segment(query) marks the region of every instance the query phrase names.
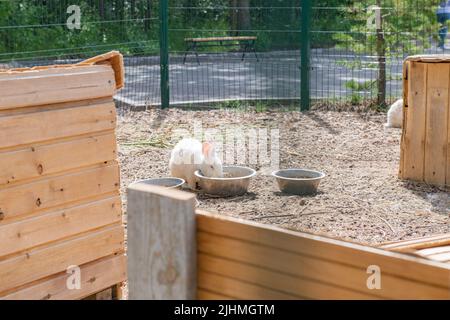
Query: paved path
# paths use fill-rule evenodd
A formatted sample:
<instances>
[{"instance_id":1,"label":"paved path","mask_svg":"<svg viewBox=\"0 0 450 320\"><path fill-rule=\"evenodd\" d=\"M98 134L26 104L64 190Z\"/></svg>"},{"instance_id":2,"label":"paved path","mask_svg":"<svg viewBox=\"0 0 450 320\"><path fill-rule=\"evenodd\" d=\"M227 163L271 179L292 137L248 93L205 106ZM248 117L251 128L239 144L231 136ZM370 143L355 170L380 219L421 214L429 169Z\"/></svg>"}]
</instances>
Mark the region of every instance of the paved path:
<instances>
[{"instance_id":1,"label":"paved path","mask_svg":"<svg viewBox=\"0 0 450 320\"><path fill-rule=\"evenodd\" d=\"M261 99L265 100L276 99L298 99L300 95L300 54L297 50L259 54L260 62L251 55L242 62L239 54L200 55L201 65L197 64L193 56L189 57L188 62L183 65L181 57L172 57L170 70L171 98L172 104L184 104L214 102L241 99ZM361 68L353 70L349 64L357 62L354 54L335 50L317 49L312 52L311 93L313 98L339 98L352 95L352 90L346 87L346 83L352 79L360 82L376 80L376 72L375 57L360 58L367 63ZM132 106L156 105L160 104L159 81L159 60L155 57L141 58L135 57L126 59L126 73L127 79L126 88L117 95L118 100ZM402 59L388 61L388 68L390 75L396 79L388 82L388 95L396 96L400 95L401 87ZM369 90L360 94L368 96L372 94Z\"/></svg>"}]
</instances>

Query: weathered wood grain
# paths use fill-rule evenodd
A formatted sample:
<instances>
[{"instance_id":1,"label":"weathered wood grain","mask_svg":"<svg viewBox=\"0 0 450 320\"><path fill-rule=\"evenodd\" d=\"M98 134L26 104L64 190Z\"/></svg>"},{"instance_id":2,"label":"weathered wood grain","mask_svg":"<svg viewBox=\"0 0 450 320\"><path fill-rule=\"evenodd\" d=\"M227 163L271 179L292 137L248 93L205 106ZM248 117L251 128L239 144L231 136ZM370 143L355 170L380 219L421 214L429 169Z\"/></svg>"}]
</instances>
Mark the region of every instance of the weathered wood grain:
<instances>
[{"instance_id":1,"label":"weathered wood grain","mask_svg":"<svg viewBox=\"0 0 450 320\"><path fill-rule=\"evenodd\" d=\"M67 290L68 273L64 272L57 274L31 284L7 295L0 296L0 300L68 300L81 299L97 292L102 289L107 288L126 280L126 259L124 255L115 255L91 262L80 267L81 275L81 286L79 290Z\"/></svg>"},{"instance_id":2,"label":"weathered wood grain","mask_svg":"<svg viewBox=\"0 0 450 320\"><path fill-rule=\"evenodd\" d=\"M49 144L38 144L10 151L0 151L0 185L9 184L28 179L31 179L72 169L83 167L114 160L117 158L116 138L113 132L105 134L95 135L68 140L52 142Z\"/></svg>"},{"instance_id":3,"label":"weathered wood grain","mask_svg":"<svg viewBox=\"0 0 450 320\"><path fill-rule=\"evenodd\" d=\"M410 62L408 72L408 106L406 115L407 122L403 129L402 146L402 161L403 167L401 171L401 178L419 181L423 181L425 173L425 155L426 133L427 94L427 64L416 62Z\"/></svg>"},{"instance_id":4,"label":"weathered wood grain","mask_svg":"<svg viewBox=\"0 0 450 320\"><path fill-rule=\"evenodd\" d=\"M347 291L347 298L352 290L356 292L352 299L358 299L362 295L373 295L380 298L393 299L422 299L427 297L431 299L450 299L450 292L445 283L440 287L421 282L404 279L402 274L392 275L391 270L384 267L381 260L375 257L364 266L358 267L351 266L331 260L325 260L312 256L308 256L265 245L257 245L247 241L231 239L224 236L218 236L206 233L200 233L198 243L199 253L220 257L226 260L238 261L242 264L249 264L269 269L275 273L293 276L297 278L305 278L332 286L343 288ZM367 286L368 275L366 270L373 265L378 266L382 272L382 286L380 290L370 290ZM334 254L339 254L339 249L325 246L320 251L332 259ZM402 263L400 259L395 262L404 268L409 267L410 263ZM356 250L352 259L356 261L362 257ZM301 289L296 294L302 297L307 297L308 293L302 293L302 287L297 287ZM450 272L444 269L440 272L449 277ZM281 289L273 284L272 288ZM301 241L299 237L297 244ZM315 294L311 291L310 295Z\"/></svg>"},{"instance_id":5,"label":"weathered wood grain","mask_svg":"<svg viewBox=\"0 0 450 320\"><path fill-rule=\"evenodd\" d=\"M202 289L199 289L197 293L197 300L236 300L236 298L229 297L221 294L219 294Z\"/></svg>"},{"instance_id":6,"label":"weathered wood grain","mask_svg":"<svg viewBox=\"0 0 450 320\"><path fill-rule=\"evenodd\" d=\"M2 212L2 218L0 225L11 219L34 213L39 210L42 210L91 197L97 195L113 193L118 191L120 185L119 168L117 163L113 162L112 164L56 176L54 176L26 184L16 185L0 189L0 212Z\"/></svg>"},{"instance_id":7,"label":"weathered wood grain","mask_svg":"<svg viewBox=\"0 0 450 320\"><path fill-rule=\"evenodd\" d=\"M198 249L200 253L224 259L269 269L280 273L297 277L312 279L327 284L385 298L436 299L450 299L449 281L450 273L450 265L435 262L402 254L382 250L322 237L283 230L281 229L213 215L198 211L197 220L199 232ZM368 289L366 285L368 266L376 265L381 269L383 276L382 290L373 291Z\"/></svg>"},{"instance_id":8,"label":"weathered wood grain","mask_svg":"<svg viewBox=\"0 0 450 320\"><path fill-rule=\"evenodd\" d=\"M172 190L168 190L139 183L128 187L128 208L127 212L128 226L128 264L129 276L128 280L129 294L129 299L196 299L196 250L195 205L195 195Z\"/></svg>"},{"instance_id":9,"label":"weathered wood grain","mask_svg":"<svg viewBox=\"0 0 450 320\"><path fill-rule=\"evenodd\" d=\"M0 261L0 296L4 292L15 288L66 270L71 266L80 266L84 264L110 255L117 254L123 251L124 232L122 225L117 225L109 227L84 235L66 240L57 244L53 243L46 246L33 249L17 256Z\"/></svg>"},{"instance_id":10,"label":"weathered wood grain","mask_svg":"<svg viewBox=\"0 0 450 320\"><path fill-rule=\"evenodd\" d=\"M123 59L119 52L113 52L78 65L50 66L4 70L0 70L0 239L0 298L13 299L78 299L100 292L125 280L124 231L122 224L119 169L117 161L117 149L115 133L116 113L113 97L117 89L123 85ZM70 291L65 284L67 268L74 265L82 268L82 289Z\"/></svg>"},{"instance_id":11,"label":"weathered wood grain","mask_svg":"<svg viewBox=\"0 0 450 320\"><path fill-rule=\"evenodd\" d=\"M84 100L103 97L110 97L114 95L116 86L114 72L111 67L99 65L97 66L87 66L60 68L29 70L18 72L0 73L0 106L0 110L5 109L51 104L63 102Z\"/></svg>"},{"instance_id":12,"label":"weathered wood grain","mask_svg":"<svg viewBox=\"0 0 450 320\"><path fill-rule=\"evenodd\" d=\"M0 115L0 149L5 148L46 141L109 130L114 130L116 125L116 112L114 102L109 102L96 105L79 106L71 108L57 109L51 109L40 111L11 115Z\"/></svg>"},{"instance_id":13,"label":"weathered wood grain","mask_svg":"<svg viewBox=\"0 0 450 320\"><path fill-rule=\"evenodd\" d=\"M0 225L0 257L25 250L30 248L92 230L108 225L122 222L121 203L120 197L116 196L69 207L55 211L45 213L20 221L3 225Z\"/></svg>"},{"instance_id":14,"label":"weathered wood grain","mask_svg":"<svg viewBox=\"0 0 450 320\"><path fill-rule=\"evenodd\" d=\"M199 272L199 287L209 290L218 294L229 295L233 296L237 299L246 300L296 300L303 298L300 296L288 294L243 281L238 280L231 278L224 277L220 275L206 272Z\"/></svg>"},{"instance_id":15,"label":"weathered wood grain","mask_svg":"<svg viewBox=\"0 0 450 320\"><path fill-rule=\"evenodd\" d=\"M448 140L447 134L448 130L449 94L450 80L450 64L428 64L427 97L426 135L425 154L425 182L435 185L444 186L446 183L447 148Z\"/></svg>"},{"instance_id":16,"label":"weathered wood grain","mask_svg":"<svg viewBox=\"0 0 450 320\"><path fill-rule=\"evenodd\" d=\"M369 294L348 289L325 282L320 281L316 281L312 278L308 277L308 274L297 276L270 269L266 266L239 262L230 259L199 253L199 273L207 272L216 274L237 280L288 294L302 297L306 299L330 299L334 300L349 299L358 299L362 300L375 299L380 299L374 294ZM220 294L219 290L214 288L214 283L206 285L212 288L213 292Z\"/></svg>"}]
</instances>

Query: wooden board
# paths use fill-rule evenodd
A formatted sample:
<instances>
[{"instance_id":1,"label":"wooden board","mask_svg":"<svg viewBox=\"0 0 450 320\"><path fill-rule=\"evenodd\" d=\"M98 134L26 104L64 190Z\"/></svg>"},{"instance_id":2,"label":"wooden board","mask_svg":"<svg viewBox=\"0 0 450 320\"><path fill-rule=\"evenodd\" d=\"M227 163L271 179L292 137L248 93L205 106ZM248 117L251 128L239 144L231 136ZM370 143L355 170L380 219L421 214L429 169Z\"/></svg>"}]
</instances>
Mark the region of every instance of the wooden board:
<instances>
[{"instance_id":1,"label":"wooden board","mask_svg":"<svg viewBox=\"0 0 450 320\"><path fill-rule=\"evenodd\" d=\"M289 277L311 280L328 286L340 288L350 293L355 292L354 298L371 295L381 298L400 299L446 299L450 298L449 282L450 266L429 261L409 256L316 236L292 232L280 229L210 215L200 212L197 219L200 232L198 236L198 249L201 254L235 262L241 265L250 265ZM373 265L379 266L382 271L382 290L368 290L367 285L367 268ZM320 298L320 296L314 296L314 291L310 289L309 293L298 292L298 296ZM284 290L284 286L279 286L274 282L273 289ZM211 291L212 287L202 286L200 288ZM238 271L231 278L239 278Z\"/></svg>"},{"instance_id":2,"label":"wooden board","mask_svg":"<svg viewBox=\"0 0 450 320\"><path fill-rule=\"evenodd\" d=\"M116 114L114 102L110 102L62 109L51 109L40 111L21 114L0 116L0 149L46 141L85 134L99 132L109 130L114 130L116 125Z\"/></svg>"},{"instance_id":3,"label":"wooden board","mask_svg":"<svg viewBox=\"0 0 450 320\"><path fill-rule=\"evenodd\" d=\"M81 288L78 290L68 290L66 284L69 275L65 272L60 273L45 279L38 281L7 295L0 297L1 300L66 300L81 299L97 292L105 288L107 288L126 280L126 260L124 255L118 255L101 259L84 265L80 267L81 275Z\"/></svg>"},{"instance_id":4,"label":"wooden board","mask_svg":"<svg viewBox=\"0 0 450 320\"><path fill-rule=\"evenodd\" d=\"M94 134L84 137L61 141L49 144L38 144L27 147L14 150L0 152L0 185L9 184L28 179L31 179L68 170L105 162L115 160L117 156L116 151L116 138L114 132L104 134Z\"/></svg>"},{"instance_id":5,"label":"wooden board","mask_svg":"<svg viewBox=\"0 0 450 320\"><path fill-rule=\"evenodd\" d=\"M58 243L36 248L14 257L4 260L0 260L0 296L5 292L28 283L65 271L71 266L79 266L104 257L119 253L123 251L124 232L121 224L105 228L95 232L69 239Z\"/></svg>"},{"instance_id":6,"label":"wooden board","mask_svg":"<svg viewBox=\"0 0 450 320\"><path fill-rule=\"evenodd\" d=\"M95 66L60 68L55 68L43 70L29 70L21 72L0 73L0 91L2 94L0 97L0 110L6 109L60 103L70 101L74 101L113 96L116 88L114 71L111 67L99 65Z\"/></svg>"},{"instance_id":7,"label":"wooden board","mask_svg":"<svg viewBox=\"0 0 450 320\"><path fill-rule=\"evenodd\" d=\"M6 255L18 252L54 241L69 237L108 225L116 223L120 224L122 220L121 207L121 197L115 196L73 206L69 206L63 209L44 213L31 218L8 224L0 225L0 258Z\"/></svg>"},{"instance_id":8,"label":"wooden board","mask_svg":"<svg viewBox=\"0 0 450 320\"><path fill-rule=\"evenodd\" d=\"M448 125L447 144L447 154L446 173L446 186L450 186L450 108L448 111L448 117L447 121Z\"/></svg>"},{"instance_id":9,"label":"wooden board","mask_svg":"<svg viewBox=\"0 0 450 320\"><path fill-rule=\"evenodd\" d=\"M442 247L438 247L425 249L418 250L417 253L418 254L425 256L429 256L437 254L445 253L449 253L450 251L450 246L440 246Z\"/></svg>"},{"instance_id":10,"label":"wooden board","mask_svg":"<svg viewBox=\"0 0 450 320\"><path fill-rule=\"evenodd\" d=\"M450 234L443 234L445 235L440 235L427 237L403 241L389 243L383 244L380 248L387 250L401 252L411 252L417 250L436 247L450 245Z\"/></svg>"},{"instance_id":11,"label":"wooden board","mask_svg":"<svg viewBox=\"0 0 450 320\"><path fill-rule=\"evenodd\" d=\"M367 268L371 265L379 265L375 258L372 263L359 268L331 261L294 253L278 248L273 248L261 245L256 245L246 241L236 240L204 233L199 233L199 252L209 255L217 256L227 260L238 261L245 265L250 264L271 270L275 274L280 274L302 279L312 279L311 283L302 283L300 279L297 283L297 295L304 298L309 297L316 299L322 299L329 298L333 295L333 291L319 293L324 283L336 292L341 288L345 291L347 298L358 299L372 295L376 298L401 299L421 299L426 296L433 299L445 299L450 298L449 288L441 288L420 283L415 281L405 280L398 275L390 275L388 270L380 266L381 270L386 270L382 278L382 290L369 290L367 286ZM281 283L274 281L269 288L282 291L287 282ZM236 269L230 278L239 278L240 269ZM255 279L255 286L261 285L262 280ZM359 258L355 253L354 260ZM308 289L308 293L302 292ZM247 278L246 283L250 282ZM207 289L212 288L200 287Z\"/></svg>"},{"instance_id":12,"label":"wooden board","mask_svg":"<svg viewBox=\"0 0 450 320\"><path fill-rule=\"evenodd\" d=\"M401 149L400 170L400 178L441 186L450 186L450 108L449 97L450 79L450 63L446 57L442 58L417 56L408 58L404 65L404 97L405 95L404 124Z\"/></svg>"},{"instance_id":13,"label":"wooden board","mask_svg":"<svg viewBox=\"0 0 450 320\"><path fill-rule=\"evenodd\" d=\"M423 181L425 173L425 144L426 138L427 86L427 64L416 62L409 62L408 67L408 76L407 89L408 95L406 117L407 115L407 122L403 129L402 146L402 159L401 178L405 179L409 179L417 181Z\"/></svg>"},{"instance_id":14,"label":"wooden board","mask_svg":"<svg viewBox=\"0 0 450 320\"><path fill-rule=\"evenodd\" d=\"M0 225L11 219L34 213L39 210L42 210L95 196L117 192L120 185L119 168L117 163L113 163L64 175L53 176L26 184L20 184L0 189L0 208L1 216Z\"/></svg>"},{"instance_id":15,"label":"wooden board","mask_svg":"<svg viewBox=\"0 0 450 320\"><path fill-rule=\"evenodd\" d=\"M429 255L426 256L427 258L435 261L444 262L450 262L450 252L444 252L442 253L441 253Z\"/></svg>"},{"instance_id":16,"label":"wooden board","mask_svg":"<svg viewBox=\"0 0 450 320\"><path fill-rule=\"evenodd\" d=\"M129 219L129 286L131 299L172 299L176 297L189 298L186 289L192 288L192 276L180 275L180 270L193 270L192 258L195 247L197 254L197 297L205 299L416 299L450 299L450 264L442 263L400 253L383 250L314 235L301 233L208 213L200 210L196 211L197 229L197 242L182 234L193 227L189 222L193 208L193 195L137 183L130 188L128 203L133 206ZM373 268L380 270L380 288L374 289L369 286ZM430 253L443 261L450 252L442 251ZM182 290L172 289L177 282ZM183 238L190 240L179 242ZM142 246L145 242L151 246Z\"/></svg>"},{"instance_id":17,"label":"wooden board","mask_svg":"<svg viewBox=\"0 0 450 320\"><path fill-rule=\"evenodd\" d=\"M211 273L241 281L265 288L271 288L278 292L296 296L299 298L308 299L378 299L376 295L367 294L317 281L307 277L307 274L297 276L276 271L270 269L269 266L252 264L204 254L199 254L199 266L200 280L204 273ZM213 286L212 290L219 293L219 288L214 288L214 283L209 283L204 280L205 286ZM244 296L239 296L236 291L234 298L244 299ZM203 290L202 285L202 281L199 284L199 290Z\"/></svg>"},{"instance_id":18,"label":"wooden board","mask_svg":"<svg viewBox=\"0 0 450 320\"><path fill-rule=\"evenodd\" d=\"M396 243L391 243L383 245L382 248L399 252L405 252L409 254L419 256L431 260L441 262L450 263L450 234L445 234L447 235L443 235L405 241L401 241Z\"/></svg>"},{"instance_id":19,"label":"wooden board","mask_svg":"<svg viewBox=\"0 0 450 320\"><path fill-rule=\"evenodd\" d=\"M195 206L195 198L193 194L151 186L143 183L138 183L129 187L128 192L127 230L128 234L128 265L129 275L128 284L130 300L143 299L196 299L196 289Z\"/></svg>"},{"instance_id":20,"label":"wooden board","mask_svg":"<svg viewBox=\"0 0 450 320\"><path fill-rule=\"evenodd\" d=\"M242 36L238 37L218 37L198 38L186 38L185 41L188 42L211 42L230 41L253 41L257 40L257 37L249 36Z\"/></svg>"},{"instance_id":21,"label":"wooden board","mask_svg":"<svg viewBox=\"0 0 450 320\"><path fill-rule=\"evenodd\" d=\"M426 127L425 162L425 182L431 184L444 186L446 182L447 148L448 140L448 122L450 75L450 63L440 64L433 63L428 65L427 96Z\"/></svg>"},{"instance_id":22,"label":"wooden board","mask_svg":"<svg viewBox=\"0 0 450 320\"><path fill-rule=\"evenodd\" d=\"M92 57L80 62L76 65L77 67L85 65L103 65L108 66L113 69L114 73L115 73L116 89L120 89L124 87L125 83L125 72L124 59L122 54L118 51L110 51L110 52L98 55L99 56Z\"/></svg>"},{"instance_id":23,"label":"wooden board","mask_svg":"<svg viewBox=\"0 0 450 320\"><path fill-rule=\"evenodd\" d=\"M125 279L124 232L122 224L119 169L117 161L117 149L115 133L116 113L113 97L117 89L123 85L123 58L117 51L88 60L78 65L54 66L0 70L0 201L0 297L15 299L69 299L86 297L117 285ZM66 268L79 265L84 273L81 290L70 290L65 286Z\"/></svg>"},{"instance_id":24,"label":"wooden board","mask_svg":"<svg viewBox=\"0 0 450 320\"><path fill-rule=\"evenodd\" d=\"M198 283L200 287L215 293L218 295L221 294L227 296L233 296L237 299L248 300L292 300L299 299L302 297L287 294L274 290L231 278L224 277L213 273L200 272Z\"/></svg>"},{"instance_id":25,"label":"wooden board","mask_svg":"<svg viewBox=\"0 0 450 320\"><path fill-rule=\"evenodd\" d=\"M403 83L403 111L402 109L403 115L403 121L402 125L403 131L405 133L408 122L408 112L409 108L408 103L409 105L408 97L409 99L409 93L408 78L410 62L406 61L403 66L402 78L403 78L402 85ZM401 142L400 151L401 149L400 157L399 174L399 178L402 179L404 174L405 158L405 134L403 134Z\"/></svg>"},{"instance_id":26,"label":"wooden board","mask_svg":"<svg viewBox=\"0 0 450 320\"><path fill-rule=\"evenodd\" d=\"M219 294L205 290L201 289L199 289L197 293L197 300L236 300L236 298L229 297L222 294Z\"/></svg>"}]
</instances>

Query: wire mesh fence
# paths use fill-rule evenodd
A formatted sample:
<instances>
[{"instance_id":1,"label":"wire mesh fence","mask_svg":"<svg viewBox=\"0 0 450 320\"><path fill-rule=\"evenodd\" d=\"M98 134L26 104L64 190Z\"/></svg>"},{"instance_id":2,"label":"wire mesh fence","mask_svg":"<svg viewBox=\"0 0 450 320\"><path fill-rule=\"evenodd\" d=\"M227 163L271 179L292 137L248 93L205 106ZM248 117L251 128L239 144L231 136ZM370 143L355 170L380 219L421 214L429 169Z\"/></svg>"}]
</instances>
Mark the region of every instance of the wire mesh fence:
<instances>
[{"instance_id":1,"label":"wire mesh fence","mask_svg":"<svg viewBox=\"0 0 450 320\"><path fill-rule=\"evenodd\" d=\"M76 63L83 59L112 50L120 50L125 56L127 88L117 98L119 102L133 101L137 97L147 102L159 103L159 80L151 75L151 73L159 74L159 30L158 3L151 0L134 0L130 1L116 0L86 0L82 1L72 0L0 0L0 69L41 65Z\"/></svg>"},{"instance_id":2,"label":"wire mesh fence","mask_svg":"<svg viewBox=\"0 0 450 320\"><path fill-rule=\"evenodd\" d=\"M378 0L376 1L347 1L344 5L341 0L333 6L316 6L312 8L312 80L311 85L312 97L318 99L344 99L356 103L360 103L368 99L376 99L380 96L388 101L400 97L402 88L402 62L408 55L430 53L442 53L446 48L438 48L438 35L441 27L436 14L438 6L441 2L425 0Z\"/></svg>"},{"instance_id":3,"label":"wire mesh fence","mask_svg":"<svg viewBox=\"0 0 450 320\"><path fill-rule=\"evenodd\" d=\"M112 50L119 50L125 55L126 71L126 88L116 96L117 102L135 107L161 104L160 40L165 34L169 43L169 83L171 105L219 102L229 106L233 100L288 101L298 103L306 84L313 101L349 101L353 103L363 103L368 100L391 100L401 95L402 59L411 54L448 52L446 45L447 20L450 16L450 2L433 0L249 0L62 0L0 0L0 68L76 62L86 57ZM302 73L308 65L302 59L302 44L310 40L309 81L302 81ZM160 4L168 1L168 30L161 29ZM309 15L308 33L302 32L302 13ZM81 15L79 27L74 18L77 8ZM305 5L312 1L311 9Z\"/></svg>"},{"instance_id":4,"label":"wire mesh fence","mask_svg":"<svg viewBox=\"0 0 450 320\"><path fill-rule=\"evenodd\" d=\"M270 1L266 0L250 1L186 1L182 6L180 1L171 1L169 30L170 48L171 103L187 103L236 100L281 100L298 99L300 95L300 55L299 51L300 39L300 1Z\"/></svg>"}]
</instances>

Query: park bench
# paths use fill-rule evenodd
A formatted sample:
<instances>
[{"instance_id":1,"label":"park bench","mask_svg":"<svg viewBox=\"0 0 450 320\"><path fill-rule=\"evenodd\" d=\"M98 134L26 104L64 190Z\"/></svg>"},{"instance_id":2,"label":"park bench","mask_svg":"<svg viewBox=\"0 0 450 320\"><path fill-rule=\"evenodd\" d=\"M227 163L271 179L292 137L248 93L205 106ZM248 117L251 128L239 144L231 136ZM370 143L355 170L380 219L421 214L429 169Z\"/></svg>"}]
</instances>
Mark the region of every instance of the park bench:
<instances>
[{"instance_id":1,"label":"park bench","mask_svg":"<svg viewBox=\"0 0 450 320\"><path fill-rule=\"evenodd\" d=\"M237 46L243 49L242 61L244 61L246 53L250 52L254 53L257 60L259 62L258 54L257 56L255 45L257 37L253 36L239 36L235 37L220 37L198 38L186 38L185 41L187 45L187 49L184 58L183 62L185 65L188 54L192 51L195 53L198 64L200 64L198 52L198 48L205 47L218 47L233 46Z\"/></svg>"}]
</instances>

